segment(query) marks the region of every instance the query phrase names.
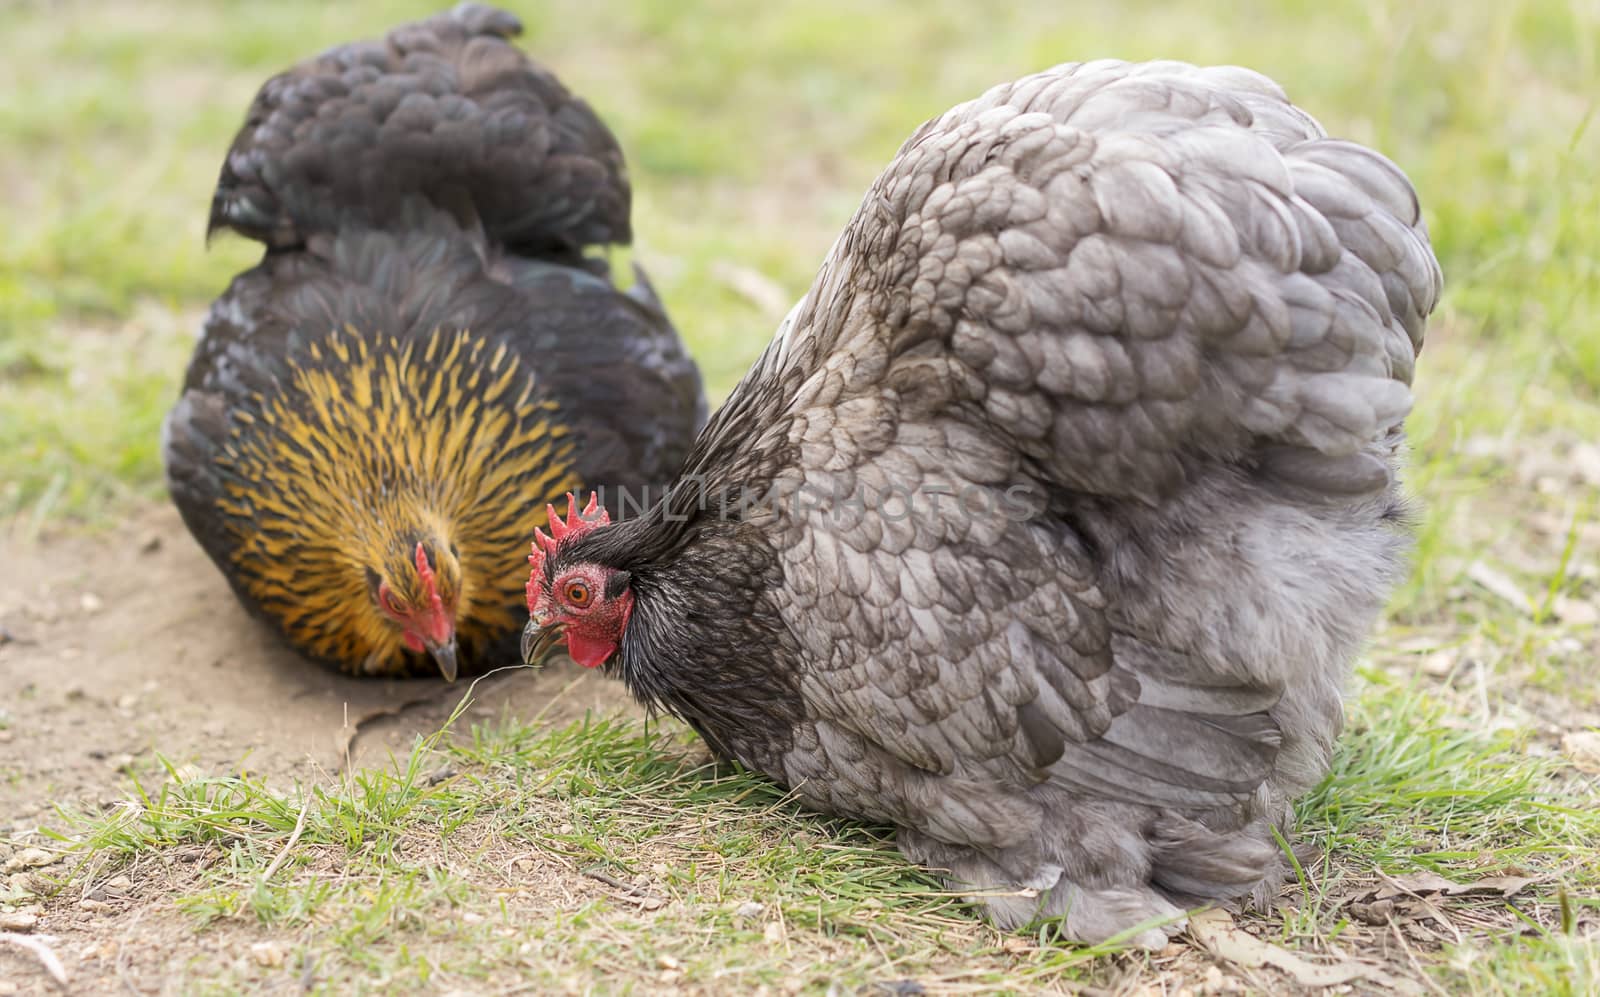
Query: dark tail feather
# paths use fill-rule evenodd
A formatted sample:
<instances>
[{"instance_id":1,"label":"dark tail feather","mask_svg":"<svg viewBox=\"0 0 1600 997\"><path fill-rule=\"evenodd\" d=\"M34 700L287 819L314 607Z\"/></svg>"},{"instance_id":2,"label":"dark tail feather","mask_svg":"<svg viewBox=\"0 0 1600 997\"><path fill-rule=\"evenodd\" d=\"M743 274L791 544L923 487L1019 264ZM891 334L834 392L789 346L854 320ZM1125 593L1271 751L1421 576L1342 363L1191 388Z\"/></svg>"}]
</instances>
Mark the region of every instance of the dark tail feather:
<instances>
[{"instance_id":1,"label":"dark tail feather","mask_svg":"<svg viewBox=\"0 0 1600 997\"><path fill-rule=\"evenodd\" d=\"M515 16L481 5L465 3L452 11L395 29L381 42L357 42L333 49L269 80L258 93L224 163L211 208L207 235L225 227L277 249L302 245L310 235L352 225L391 227L405 205L418 200L452 215L466 228L480 223L491 240L523 255L537 256L630 241L630 190L617 141L586 104L507 41L522 31Z\"/></svg>"}]
</instances>

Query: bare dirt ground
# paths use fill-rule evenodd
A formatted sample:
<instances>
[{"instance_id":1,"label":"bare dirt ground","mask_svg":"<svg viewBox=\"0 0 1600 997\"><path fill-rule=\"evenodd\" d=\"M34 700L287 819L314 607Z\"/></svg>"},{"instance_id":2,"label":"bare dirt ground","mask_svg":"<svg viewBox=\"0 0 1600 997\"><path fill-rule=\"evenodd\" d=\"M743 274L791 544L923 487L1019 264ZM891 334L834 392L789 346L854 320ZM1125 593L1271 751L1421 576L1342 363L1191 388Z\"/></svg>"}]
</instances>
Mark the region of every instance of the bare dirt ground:
<instances>
[{"instance_id":1,"label":"bare dirt ground","mask_svg":"<svg viewBox=\"0 0 1600 997\"><path fill-rule=\"evenodd\" d=\"M130 775L158 775L162 758L216 775L242 768L275 780L313 782L345 767L384 765L390 753L403 759L416 738L436 731L468 690L469 682L361 680L342 676L302 660L240 608L222 578L184 530L175 512L165 507L146 510L103 539L63 538L32 544L0 536L0 626L5 634L0 653L0 814L6 824L33 826L57 804L108 802L128 796ZM486 719L505 711L563 722L594 708L626 708L629 702L622 687L568 664L540 672L517 668L479 681L467 716Z\"/></svg>"},{"instance_id":2,"label":"bare dirt ground","mask_svg":"<svg viewBox=\"0 0 1600 997\"><path fill-rule=\"evenodd\" d=\"M0 534L0 835L58 824L55 807L110 807L133 796L133 778L151 787L164 780L163 762L216 775L245 770L279 784L330 784L344 768L381 767L406 758L416 739L436 732L468 691L470 682L356 680L302 660L244 611L169 507L150 507L104 538L60 537L34 544ZM170 892L219 857L194 848L171 868L126 870L121 895L102 897L129 914L111 931L93 902L54 905L44 922L73 981L71 993L166 993L184 963L259 959L235 929L195 934L193 921L171 906ZM621 686L567 663L539 672L517 667L478 681L461 727L505 713L561 724L591 710L614 712L634 709ZM43 965L29 952L0 945L0 996L51 987ZM593 892L600 885L546 863L519 866L519 894Z\"/></svg>"}]
</instances>

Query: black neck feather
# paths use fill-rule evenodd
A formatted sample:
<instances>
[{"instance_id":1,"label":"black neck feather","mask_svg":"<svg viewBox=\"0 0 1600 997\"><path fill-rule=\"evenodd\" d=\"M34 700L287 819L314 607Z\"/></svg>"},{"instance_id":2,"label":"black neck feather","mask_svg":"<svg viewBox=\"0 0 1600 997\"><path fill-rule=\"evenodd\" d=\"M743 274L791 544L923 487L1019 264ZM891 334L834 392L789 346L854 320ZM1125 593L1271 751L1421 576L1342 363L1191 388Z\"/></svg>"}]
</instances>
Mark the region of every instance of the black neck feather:
<instances>
[{"instance_id":1,"label":"black neck feather","mask_svg":"<svg viewBox=\"0 0 1600 997\"><path fill-rule=\"evenodd\" d=\"M643 516L585 536L561 553L561 562L595 562L629 573L635 606L614 670L640 701L678 716L698 730L716 752L781 778L780 765L801 715L797 678L795 641L767 595L783 582L777 559L765 537L751 525L706 514L677 518L664 503Z\"/></svg>"}]
</instances>

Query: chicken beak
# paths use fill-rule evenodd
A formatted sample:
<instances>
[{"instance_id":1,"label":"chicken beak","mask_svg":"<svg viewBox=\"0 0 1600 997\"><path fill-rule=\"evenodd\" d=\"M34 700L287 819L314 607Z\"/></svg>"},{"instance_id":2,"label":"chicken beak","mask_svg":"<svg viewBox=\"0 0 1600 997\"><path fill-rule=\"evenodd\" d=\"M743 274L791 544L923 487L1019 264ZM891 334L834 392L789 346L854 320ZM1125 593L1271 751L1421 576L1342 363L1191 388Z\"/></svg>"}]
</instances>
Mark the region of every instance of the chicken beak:
<instances>
[{"instance_id":1,"label":"chicken beak","mask_svg":"<svg viewBox=\"0 0 1600 997\"><path fill-rule=\"evenodd\" d=\"M452 636L444 642L435 644L430 642L427 646L429 651L447 682L454 682L458 674L458 652L456 639Z\"/></svg>"},{"instance_id":2,"label":"chicken beak","mask_svg":"<svg viewBox=\"0 0 1600 997\"><path fill-rule=\"evenodd\" d=\"M526 665L541 666L562 639L562 625L558 622L541 625L531 617L524 630L521 641L521 654Z\"/></svg>"}]
</instances>

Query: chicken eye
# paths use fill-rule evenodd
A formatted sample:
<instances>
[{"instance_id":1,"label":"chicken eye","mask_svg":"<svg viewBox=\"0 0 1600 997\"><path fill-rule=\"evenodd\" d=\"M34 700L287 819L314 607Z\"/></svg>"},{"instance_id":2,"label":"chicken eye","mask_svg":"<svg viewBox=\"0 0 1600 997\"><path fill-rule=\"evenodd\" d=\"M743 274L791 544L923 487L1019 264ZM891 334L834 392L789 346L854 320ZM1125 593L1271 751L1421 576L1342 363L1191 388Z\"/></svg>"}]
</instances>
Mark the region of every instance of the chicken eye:
<instances>
[{"instance_id":1,"label":"chicken eye","mask_svg":"<svg viewBox=\"0 0 1600 997\"><path fill-rule=\"evenodd\" d=\"M572 605L579 607L584 607L588 605L591 599L591 593L587 584L581 581L571 581L564 587L564 598Z\"/></svg>"},{"instance_id":2,"label":"chicken eye","mask_svg":"<svg viewBox=\"0 0 1600 997\"><path fill-rule=\"evenodd\" d=\"M384 609L391 614L398 616L406 615L408 608L386 586L380 589L379 598Z\"/></svg>"}]
</instances>

